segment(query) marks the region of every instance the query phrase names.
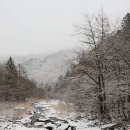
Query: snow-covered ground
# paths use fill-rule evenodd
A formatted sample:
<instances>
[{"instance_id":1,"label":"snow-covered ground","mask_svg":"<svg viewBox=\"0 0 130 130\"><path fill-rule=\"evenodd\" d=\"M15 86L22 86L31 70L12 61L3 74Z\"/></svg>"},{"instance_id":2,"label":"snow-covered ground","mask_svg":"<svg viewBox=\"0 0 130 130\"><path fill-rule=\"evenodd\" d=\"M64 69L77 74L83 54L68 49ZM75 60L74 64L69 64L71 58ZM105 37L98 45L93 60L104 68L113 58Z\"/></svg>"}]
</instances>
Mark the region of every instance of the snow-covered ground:
<instances>
[{"instance_id":1,"label":"snow-covered ground","mask_svg":"<svg viewBox=\"0 0 130 130\"><path fill-rule=\"evenodd\" d=\"M88 120L83 118L79 120L76 120L77 115L78 116L76 112L73 111L72 106L71 104L67 105L66 103L58 101L53 101L55 100L47 101L43 100L35 103L31 103L33 104L35 109L34 110L29 112L25 117L19 120L7 120L3 118L5 117L0 117L0 130L101 130L101 128L97 126L93 125L98 121L88 121ZM83 114L82 112L81 117Z\"/></svg>"}]
</instances>

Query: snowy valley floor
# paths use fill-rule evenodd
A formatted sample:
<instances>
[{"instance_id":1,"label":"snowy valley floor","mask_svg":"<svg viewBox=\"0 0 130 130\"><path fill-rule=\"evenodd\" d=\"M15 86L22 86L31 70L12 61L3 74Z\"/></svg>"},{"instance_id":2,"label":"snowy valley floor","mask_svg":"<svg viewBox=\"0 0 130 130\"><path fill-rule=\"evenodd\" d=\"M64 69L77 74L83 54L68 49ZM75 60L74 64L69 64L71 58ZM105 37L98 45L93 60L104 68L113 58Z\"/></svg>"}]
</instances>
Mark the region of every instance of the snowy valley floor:
<instances>
[{"instance_id":1,"label":"snowy valley floor","mask_svg":"<svg viewBox=\"0 0 130 130\"><path fill-rule=\"evenodd\" d=\"M9 113L5 112L6 114L7 115L0 116L0 130L101 130L101 127L95 126L94 124L99 121L89 121L86 119L82 118L82 120L77 119L78 115L79 116L81 117L85 115L82 113L76 114L76 112L74 112L73 106L74 105L70 104L69 105L65 103L60 101L51 100L47 101L45 100L41 100L37 102L25 103L27 104L23 105L15 106L15 109ZM26 115L25 113L26 110Z\"/></svg>"}]
</instances>

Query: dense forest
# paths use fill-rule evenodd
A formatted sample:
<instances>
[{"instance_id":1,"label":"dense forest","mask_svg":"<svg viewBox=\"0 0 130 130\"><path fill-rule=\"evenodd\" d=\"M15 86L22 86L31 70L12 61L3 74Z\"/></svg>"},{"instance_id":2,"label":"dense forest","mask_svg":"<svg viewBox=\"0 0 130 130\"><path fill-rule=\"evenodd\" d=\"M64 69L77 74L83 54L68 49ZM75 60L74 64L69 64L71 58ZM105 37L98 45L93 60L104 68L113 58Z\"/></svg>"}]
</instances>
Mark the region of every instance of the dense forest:
<instances>
[{"instance_id":1,"label":"dense forest","mask_svg":"<svg viewBox=\"0 0 130 130\"><path fill-rule=\"evenodd\" d=\"M77 63L72 65L71 69L67 72L65 76L61 76L55 85L54 89L49 92L51 97L62 99L68 102L74 103L76 107L77 111L81 111L86 113L85 117L90 113L95 117L97 117L103 120L115 121L130 120L130 107L129 109L130 103L130 15L128 12L123 19L120 26L116 28L111 27L109 20L102 12L96 16L91 16L85 15L85 23L79 25L75 25L76 30L80 36L81 40L85 47L78 55L77 59Z\"/></svg>"},{"instance_id":2,"label":"dense forest","mask_svg":"<svg viewBox=\"0 0 130 130\"><path fill-rule=\"evenodd\" d=\"M44 97L44 92L42 88L37 88L36 84L35 82L28 79L27 73L23 67L20 64L16 66L12 58L10 57L8 61L4 64L1 64L0 67L0 101L24 101L28 98L40 98Z\"/></svg>"}]
</instances>

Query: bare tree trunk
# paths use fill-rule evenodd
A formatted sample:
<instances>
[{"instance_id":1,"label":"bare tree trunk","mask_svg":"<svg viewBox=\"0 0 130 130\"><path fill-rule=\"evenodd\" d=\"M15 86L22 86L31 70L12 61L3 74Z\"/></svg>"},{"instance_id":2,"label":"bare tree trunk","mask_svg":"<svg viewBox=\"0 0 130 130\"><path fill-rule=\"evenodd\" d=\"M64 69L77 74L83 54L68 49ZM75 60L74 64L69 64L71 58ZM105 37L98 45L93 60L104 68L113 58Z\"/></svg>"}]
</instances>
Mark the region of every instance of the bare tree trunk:
<instances>
[{"instance_id":1,"label":"bare tree trunk","mask_svg":"<svg viewBox=\"0 0 130 130\"><path fill-rule=\"evenodd\" d=\"M105 83L103 75L101 75L102 85L103 93L103 97L104 101L103 99L104 112L108 111L107 110L106 101L106 96Z\"/></svg>"},{"instance_id":2,"label":"bare tree trunk","mask_svg":"<svg viewBox=\"0 0 130 130\"><path fill-rule=\"evenodd\" d=\"M104 112L103 101L104 100L102 94L102 89L101 80L101 76L99 74L98 78L99 86L98 85L99 89L98 87L99 93L99 102L100 112L101 116Z\"/></svg>"},{"instance_id":3,"label":"bare tree trunk","mask_svg":"<svg viewBox=\"0 0 130 130\"><path fill-rule=\"evenodd\" d=\"M103 117L106 112L106 98L105 85L103 73L102 71L103 67L100 61L99 56L100 55L96 55L97 62L96 62L99 75L98 73L98 81L99 85L98 83L99 87L99 97L100 111L101 114Z\"/></svg>"}]
</instances>

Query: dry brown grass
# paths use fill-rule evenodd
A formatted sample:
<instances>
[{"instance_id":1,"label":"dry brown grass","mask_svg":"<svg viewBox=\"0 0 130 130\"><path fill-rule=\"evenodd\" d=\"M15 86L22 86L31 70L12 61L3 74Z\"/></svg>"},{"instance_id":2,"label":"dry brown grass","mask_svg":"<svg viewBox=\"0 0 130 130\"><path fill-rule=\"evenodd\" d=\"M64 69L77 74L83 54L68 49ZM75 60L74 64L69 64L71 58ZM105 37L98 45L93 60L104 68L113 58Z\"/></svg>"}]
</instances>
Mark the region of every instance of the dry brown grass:
<instances>
[{"instance_id":1,"label":"dry brown grass","mask_svg":"<svg viewBox=\"0 0 130 130\"><path fill-rule=\"evenodd\" d=\"M13 118L19 119L25 116L26 116L27 112L27 111L32 110L34 110L34 108L31 103L27 102L2 102L4 103L0 103L0 116L5 116L10 119L15 119ZM17 108L23 109L23 113L22 110L20 113L16 113L16 108Z\"/></svg>"}]
</instances>

